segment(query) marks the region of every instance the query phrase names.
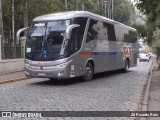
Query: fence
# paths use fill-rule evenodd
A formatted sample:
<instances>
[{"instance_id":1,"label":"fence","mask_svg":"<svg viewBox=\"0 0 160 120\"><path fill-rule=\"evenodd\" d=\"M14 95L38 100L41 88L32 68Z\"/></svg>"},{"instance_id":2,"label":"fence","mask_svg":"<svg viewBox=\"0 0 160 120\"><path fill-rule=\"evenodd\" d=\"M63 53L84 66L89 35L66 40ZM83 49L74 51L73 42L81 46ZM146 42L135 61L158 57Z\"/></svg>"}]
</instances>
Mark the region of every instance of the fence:
<instances>
[{"instance_id":1,"label":"fence","mask_svg":"<svg viewBox=\"0 0 160 120\"><path fill-rule=\"evenodd\" d=\"M2 47L2 59L13 59L20 58L24 58L24 47L18 46L14 47L10 46L6 46Z\"/></svg>"}]
</instances>

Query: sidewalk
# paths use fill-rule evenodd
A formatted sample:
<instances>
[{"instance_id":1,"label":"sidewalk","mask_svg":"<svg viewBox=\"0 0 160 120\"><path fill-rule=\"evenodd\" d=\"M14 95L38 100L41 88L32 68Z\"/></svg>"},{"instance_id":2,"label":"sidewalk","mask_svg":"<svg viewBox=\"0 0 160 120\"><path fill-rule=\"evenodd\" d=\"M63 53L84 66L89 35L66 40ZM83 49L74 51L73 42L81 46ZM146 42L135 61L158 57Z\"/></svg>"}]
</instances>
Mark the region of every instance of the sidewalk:
<instances>
[{"instance_id":1,"label":"sidewalk","mask_svg":"<svg viewBox=\"0 0 160 120\"><path fill-rule=\"evenodd\" d=\"M160 111L160 70L158 70L158 65L156 61L154 61L153 66L152 74L151 79L150 89L148 103L148 111ZM148 120L154 120L152 119L156 120L160 120L160 118L158 117L155 118L151 117L153 118L148 118Z\"/></svg>"},{"instance_id":2,"label":"sidewalk","mask_svg":"<svg viewBox=\"0 0 160 120\"><path fill-rule=\"evenodd\" d=\"M18 81L22 80L27 79L24 73L24 71L19 72L12 73L4 74L0 74L0 84L2 84L12 82Z\"/></svg>"}]
</instances>

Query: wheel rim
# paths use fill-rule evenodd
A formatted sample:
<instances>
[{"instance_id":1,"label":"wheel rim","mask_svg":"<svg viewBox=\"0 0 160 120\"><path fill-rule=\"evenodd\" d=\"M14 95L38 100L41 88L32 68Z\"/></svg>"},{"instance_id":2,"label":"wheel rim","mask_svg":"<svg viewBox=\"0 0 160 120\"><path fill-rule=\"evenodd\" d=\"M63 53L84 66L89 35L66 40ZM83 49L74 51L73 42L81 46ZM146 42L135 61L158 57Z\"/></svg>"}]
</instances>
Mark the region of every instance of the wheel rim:
<instances>
[{"instance_id":1,"label":"wheel rim","mask_svg":"<svg viewBox=\"0 0 160 120\"><path fill-rule=\"evenodd\" d=\"M88 79L92 78L92 69L90 65L90 64L86 67L85 72L85 78Z\"/></svg>"}]
</instances>

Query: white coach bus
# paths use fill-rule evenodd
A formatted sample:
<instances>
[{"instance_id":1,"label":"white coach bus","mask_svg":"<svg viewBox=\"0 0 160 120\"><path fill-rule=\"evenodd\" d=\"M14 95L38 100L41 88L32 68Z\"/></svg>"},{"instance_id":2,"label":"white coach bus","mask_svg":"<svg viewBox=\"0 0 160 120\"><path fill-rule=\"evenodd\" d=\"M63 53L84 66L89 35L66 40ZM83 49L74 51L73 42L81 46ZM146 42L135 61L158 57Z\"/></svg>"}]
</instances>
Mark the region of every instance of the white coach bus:
<instances>
[{"instance_id":1,"label":"white coach bus","mask_svg":"<svg viewBox=\"0 0 160 120\"><path fill-rule=\"evenodd\" d=\"M55 79L64 79L82 76L85 81L91 80L94 73L98 73L106 71L116 70L120 69L124 72L127 72L129 68L137 65L137 55L138 51L137 46L137 34L136 30L132 28L120 23L115 21L93 13L85 11L71 11L69 12L65 12L49 14L40 16L35 18L32 23L30 27L25 28L21 29L17 32L17 41L19 44L20 38L20 34L28 29L27 40L26 38L25 59L24 61L25 65L25 75L29 77L34 77Z\"/></svg>"}]
</instances>

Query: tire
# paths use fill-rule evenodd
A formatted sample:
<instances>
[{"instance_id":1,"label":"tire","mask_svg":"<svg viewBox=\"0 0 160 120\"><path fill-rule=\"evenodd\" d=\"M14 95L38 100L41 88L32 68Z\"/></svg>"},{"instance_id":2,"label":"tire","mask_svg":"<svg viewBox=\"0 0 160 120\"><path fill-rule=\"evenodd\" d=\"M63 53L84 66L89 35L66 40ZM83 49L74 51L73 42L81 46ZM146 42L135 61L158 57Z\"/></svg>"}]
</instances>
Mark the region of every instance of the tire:
<instances>
[{"instance_id":1,"label":"tire","mask_svg":"<svg viewBox=\"0 0 160 120\"><path fill-rule=\"evenodd\" d=\"M125 69L124 67L121 71L124 73L126 73L129 69L129 60L126 60L125 65Z\"/></svg>"},{"instance_id":2,"label":"tire","mask_svg":"<svg viewBox=\"0 0 160 120\"><path fill-rule=\"evenodd\" d=\"M50 81L58 81L58 79L54 78L49 78Z\"/></svg>"},{"instance_id":3,"label":"tire","mask_svg":"<svg viewBox=\"0 0 160 120\"><path fill-rule=\"evenodd\" d=\"M85 73L82 78L83 78L83 81L91 81L93 77L94 72L94 68L92 64L89 62L88 62L85 68Z\"/></svg>"}]
</instances>

